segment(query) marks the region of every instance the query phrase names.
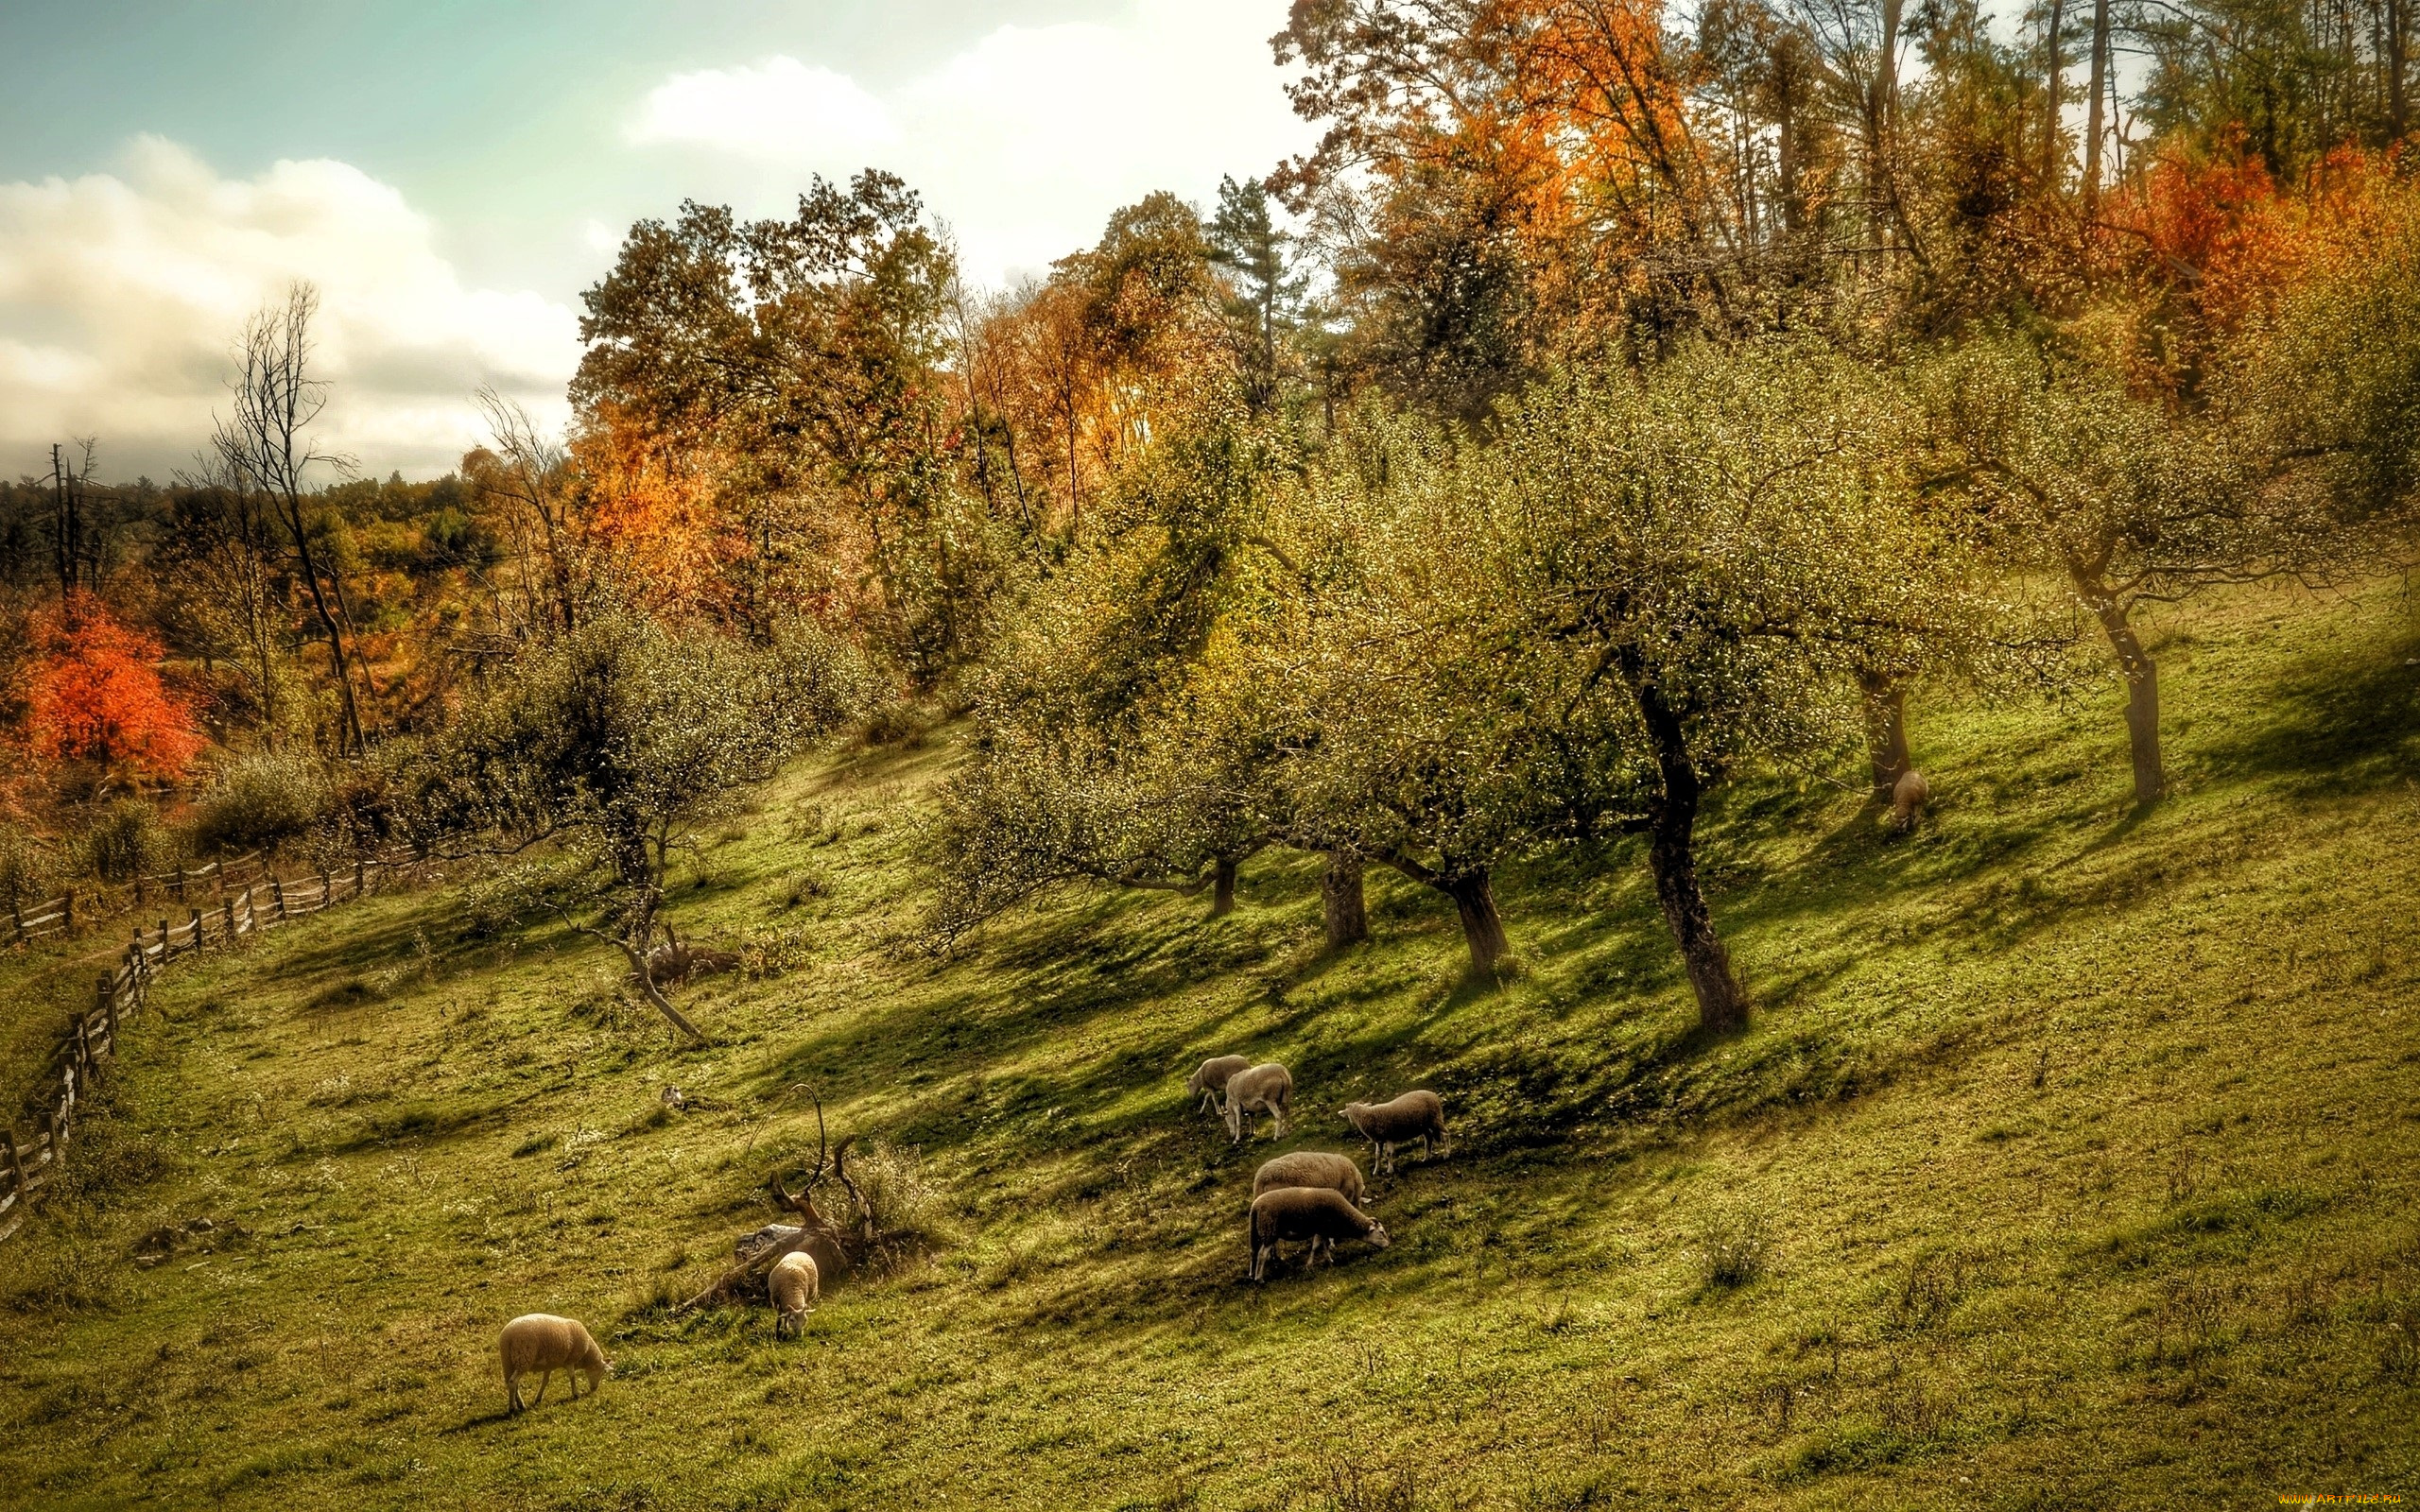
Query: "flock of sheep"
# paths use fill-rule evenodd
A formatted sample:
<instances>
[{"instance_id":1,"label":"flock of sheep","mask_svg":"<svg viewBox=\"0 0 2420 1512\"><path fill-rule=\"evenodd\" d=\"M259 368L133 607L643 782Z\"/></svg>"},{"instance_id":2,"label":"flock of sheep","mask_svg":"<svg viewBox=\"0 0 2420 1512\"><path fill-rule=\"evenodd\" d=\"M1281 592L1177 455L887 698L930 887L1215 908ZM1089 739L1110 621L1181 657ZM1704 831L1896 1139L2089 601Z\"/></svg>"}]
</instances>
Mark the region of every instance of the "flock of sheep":
<instances>
[{"instance_id":1,"label":"flock of sheep","mask_svg":"<svg viewBox=\"0 0 2420 1512\"><path fill-rule=\"evenodd\" d=\"M1315 1266L1323 1246L1333 1265L1336 1241L1360 1238L1382 1249L1392 1243L1384 1225L1360 1209L1365 1188L1362 1173L1349 1157L1325 1152L1296 1151L1266 1160L1255 1173L1248 1228L1249 1280L1262 1281L1282 1243L1308 1243L1307 1264ZM1279 1138L1290 1129L1293 1083L1288 1068L1273 1062L1254 1065L1245 1057L1230 1055L1205 1060L1187 1081L1200 1110L1219 1112L1234 1143L1256 1130L1256 1116L1270 1114ZM1340 1110L1348 1125L1372 1145L1373 1170L1392 1170L1394 1148L1419 1139L1425 1156L1446 1139L1442 1100L1432 1091L1415 1089L1383 1104L1351 1103Z\"/></svg>"},{"instance_id":2,"label":"flock of sheep","mask_svg":"<svg viewBox=\"0 0 2420 1512\"><path fill-rule=\"evenodd\" d=\"M1384 1225L1361 1209L1366 1188L1362 1172L1348 1156L1303 1149L1264 1161L1254 1175L1248 1230L1250 1280L1261 1281L1283 1243L1308 1243L1306 1264L1315 1266L1323 1247L1332 1266L1338 1239L1362 1239L1382 1249L1392 1243ZM528 1374L541 1378L534 1403L542 1403L554 1373L563 1371L576 1400L583 1376L592 1394L612 1371L612 1363L580 1321L535 1313L506 1323L499 1343L510 1416L525 1409L520 1384ZM1255 1132L1257 1115L1270 1115L1277 1138L1291 1130L1292 1077L1285 1066L1228 1055L1204 1061L1186 1084L1200 1110L1219 1113L1234 1143ZM1351 1103L1340 1110L1348 1125L1372 1145L1373 1170L1392 1171L1395 1148L1417 1139L1425 1156L1446 1139L1442 1100L1432 1091L1415 1089L1383 1104ZM820 1293L820 1271L810 1255L793 1250L768 1273L768 1290L776 1313L776 1337L797 1332Z\"/></svg>"}]
</instances>

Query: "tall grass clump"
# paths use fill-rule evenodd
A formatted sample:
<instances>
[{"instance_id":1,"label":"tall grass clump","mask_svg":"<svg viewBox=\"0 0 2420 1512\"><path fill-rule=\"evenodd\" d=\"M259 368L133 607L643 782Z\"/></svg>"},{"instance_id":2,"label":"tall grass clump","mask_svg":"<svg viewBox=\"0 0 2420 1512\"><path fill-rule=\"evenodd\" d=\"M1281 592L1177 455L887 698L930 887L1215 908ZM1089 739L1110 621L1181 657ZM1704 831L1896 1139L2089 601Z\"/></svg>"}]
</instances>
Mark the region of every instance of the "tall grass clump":
<instances>
[{"instance_id":1,"label":"tall grass clump","mask_svg":"<svg viewBox=\"0 0 2420 1512\"><path fill-rule=\"evenodd\" d=\"M943 1238L946 1222L942 1195L926 1176L919 1151L909 1146L870 1142L852 1153L848 1169L863 1203L849 1218L869 1223L889 1243L912 1246L937 1242Z\"/></svg>"},{"instance_id":2,"label":"tall grass clump","mask_svg":"<svg viewBox=\"0 0 2420 1512\"><path fill-rule=\"evenodd\" d=\"M1762 1278L1769 1269L1772 1245L1772 1226L1770 1216L1761 1207L1748 1206L1713 1212L1701 1223L1695 1238L1701 1280L1707 1290L1731 1290L1745 1286Z\"/></svg>"}]
</instances>

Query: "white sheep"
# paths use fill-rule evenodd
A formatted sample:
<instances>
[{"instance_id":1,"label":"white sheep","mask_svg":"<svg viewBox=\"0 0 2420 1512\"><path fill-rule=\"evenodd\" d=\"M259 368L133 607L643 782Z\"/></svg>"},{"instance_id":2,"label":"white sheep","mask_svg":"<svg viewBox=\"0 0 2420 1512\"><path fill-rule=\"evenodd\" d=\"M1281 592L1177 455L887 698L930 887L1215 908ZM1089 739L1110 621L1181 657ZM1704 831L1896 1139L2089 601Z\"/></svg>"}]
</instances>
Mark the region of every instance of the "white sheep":
<instances>
[{"instance_id":1,"label":"white sheep","mask_svg":"<svg viewBox=\"0 0 2420 1512\"><path fill-rule=\"evenodd\" d=\"M1273 1117L1275 1137L1282 1137L1290 1130L1291 1073L1273 1061L1235 1073L1226 1083L1223 1117L1234 1143L1244 1139L1252 1115L1266 1111Z\"/></svg>"},{"instance_id":2,"label":"white sheep","mask_svg":"<svg viewBox=\"0 0 2420 1512\"><path fill-rule=\"evenodd\" d=\"M1893 788L1891 821L1892 828L1903 833L1912 830L1922 818L1929 799L1928 782L1920 771L1910 768L1898 778Z\"/></svg>"},{"instance_id":3,"label":"white sheep","mask_svg":"<svg viewBox=\"0 0 2420 1512\"><path fill-rule=\"evenodd\" d=\"M1424 1158L1430 1152L1432 1140L1441 1146L1446 1136L1441 1099L1432 1091L1415 1089L1383 1104L1353 1103L1340 1111L1350 1126L1372 1143L1374 1171L1392 1172L1394 1147L1417 1138L1422 1142Z\"/></svg>"},{"instance_id":4,"label":"white sheep","mask_svg":"<svg viewBox=\"0 0 2420 1512\"><path fill-rule=\"evenodd\" d=\"M1252 1063L1246 1056L1227 1055L1205 1060L1188 1080L1187 1093L1198 1097L1200 1108L1215 1115L1219 1112L1219 1100L1234 1074L1248 1069Z\"/></svg>"},{"instance_id":5,"label":"white sheep","mask_svg":"<svg viewBox=\"0 0 2420 1512\"><path fill-rule=\"evenodd\" d=\"M1256 1196L1251 1208L1249 1234L1250 1255L1249 1279L1256 1282L1264 1280L1268 1262L1276 1256L1281 1242L1306 1240L1311 1244L1306 1264L1315 1265L1323 1244L1333 1265L1335 1240L1341 1238L1364 1238L1378 1248L1389 1247L1392 1239L1381 1222L1357 1209L1340 1193L1326 1188L1280 1188Z\"/></svg>"},{"instance_id":6,"label":"white sheep","mask_svg":"<svg viewBox=\"0 0 2420 1512\"><path fill-rule=\"evenodd\" d=\"M1357 1207L1363 1200L1365 1182L1359 1168L1346 1156L1325 1152L1295 1151L1264 1161L1255 1174L1253 1194L1255 1200L1269 1191L1291 1188L1319 1188L1335 1190Z\"/></svg>"},{"instance_id":7,"label":"white sheep","mask_svg":"<svg viewBox=\"0 0 2420 1512\"><path fill-rule=\"evenodd\" d=\"M801 1331L807 1312L820 1296L820 1271L814 1260L805 1252L793 1250L777 1261L768 1274L769 1293L777 1311L775 1332L777 1338Z\"/></svg>"},{"instance_id":8,"label":"white sheep","mask_svg":"<svg viewBox=\"0 0 2420 1512\"><path fill-rule=\"evenodd\" d=\"M575 1400L579 1394L579 1379L585 1373L592 1395L612 1369L612 1364L581 1323L565 1317L539 1314L517 1316L503 1327L499 1346L508 1395L508 1415L525 1408L518 1387L519 1379L530 1372L543 1373L536 1400L540 1404L555 1370L565 1371Z\"/></svg>"}]
</instances>

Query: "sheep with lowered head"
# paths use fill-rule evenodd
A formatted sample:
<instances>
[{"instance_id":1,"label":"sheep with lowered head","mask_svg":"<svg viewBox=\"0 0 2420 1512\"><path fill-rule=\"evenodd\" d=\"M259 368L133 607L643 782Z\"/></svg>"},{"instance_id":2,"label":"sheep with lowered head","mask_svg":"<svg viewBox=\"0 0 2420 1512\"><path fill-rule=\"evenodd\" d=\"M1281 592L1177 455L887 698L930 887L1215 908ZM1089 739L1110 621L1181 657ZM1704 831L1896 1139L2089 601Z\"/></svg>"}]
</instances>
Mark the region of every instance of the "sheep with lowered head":
<instances>
[{"instance_id":1,"label":"sheep with lowered head","mask_svg":"<svg viewBox=\"0 0 2420 1512\"><path fill-rule=\"evenodd\" d=\"M1392 1242L1382 1223L1358 1209L1340 1193L1328 1188L1283 1188L1260 1194L1253 1202L1250 1216L1250 1265L1247 1278L1256 1282L1264 1280L1269 1260L1276 1256L1280 1243L1309 1240L1308 1264L1315 1265L1323 1244L1333 1265L1335 1241L1340 1238L1364 1238L1376 1247L1387 1248Z\"/></svg>"},{"instance_id":2,"label":"sheep with lowered head","mask_svg":"<svg viewBox=\"0 0 2420 1512\"><path fill-rule=\"evenodd\" d=\"M768 1274L769 1293L777 1312L775 1334L778 1338L800 1332L810 1307L820 1297L820 1271L814 1259L804 1251L793 1250L776 1262Z\"/></svg>"},{"instance_id":3,"label":"sheep with lowered head","mask_svg":"<svg viewBox=\"0 0 2420 1512\"><path fill-rule=\"evenodd\" d=\"M1243 1141L1253 1115L1265 1111L1273 1118L1275 1137L1283 1137L1290 1128L1291 1076L1286 1067L1273 1061L1235 1073L1226 1083L1223 1115L1233 1143Z\"/></svg>"},{"instance_id":4,"label":"sheep with lowered head","mask_svg":"<svg viewBox=\"0 0 2420 1512\"><path fill-rule=\"evenodd\" d=\"M1417 1138L1422 1142L1424 1158L1430 1152L1432 1140L1441 1147L1446 1136L1441 1098L1429 1090L1414 1090L1383 1104L1352 1103L1340 1110L1348 1125L1373 1145L1374 1171L1392 1172L1394 1147Z\"/></svg>"},{"instance_id":5,"label":"sheep with lowered head","mask_svg":"<svg viewBox=\"0 0 2420 1512\"><path fill-rule=\"evenodd\" d=\"M1360 1170L1348 1157L1326 1152L1294 1151L1265 1161L1255 1173L1253 1194L1255 1200L1270 1191L1292 1188L1314 1188L1334 1190L1357 1206L1362 1202L1366 1184Z\"/></svg>"},{"instance_id":6,"label":"sheep with lowered head","mask_svg":"<svg viewBox=\"0 0 2420 1512\"><path fill-rule=\"evenodd\" d=\"M575 1400L579 1394L579 1379L585 1374L592 1395L612 1369L612 1364L582 1324L565 1317L540 1314L518 1316L504 1326L500 1338L500 1351L508 1395L508 1415L525 1409L518 1384L523 1376L536 1371L543 1378L535 1400L540 1404L555 1370L565 1371Z\"/></svg>"},{"instance_id":7,"label":"sheep with lowered head","mask_svg":"<svg viewBox=\"0 0 2420 1512\"><path fill-rule=\"evenodd\" d=\"M1252 1063L1248 1057L1235 1054L1206 1059L1187 1081L1188 1094L1198 1097L1200 1108L1215 1115L1219 1111L1219 1101L1234 1074L1249 1068Z\"/></svg>"},{"instance_id":8,"label":"sheep with lowered head","mask_svg":"<svg viewBox=\"0 0 2420 1512\"><path fill-rule=\"evenodd\" d=\"M1910 768L1898 778L1893 788L1890 826L1900 833L1911 831L1921 820L1929 800L1928 782L1920 771Z\"/></svg>"}]
</instances>

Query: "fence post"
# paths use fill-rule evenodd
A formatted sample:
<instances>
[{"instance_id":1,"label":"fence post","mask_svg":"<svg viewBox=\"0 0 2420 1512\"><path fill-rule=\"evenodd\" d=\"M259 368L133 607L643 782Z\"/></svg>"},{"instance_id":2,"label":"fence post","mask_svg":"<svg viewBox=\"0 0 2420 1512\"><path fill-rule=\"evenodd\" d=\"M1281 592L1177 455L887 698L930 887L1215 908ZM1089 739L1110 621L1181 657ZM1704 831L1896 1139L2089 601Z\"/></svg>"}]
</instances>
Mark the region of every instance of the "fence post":
<instances>
[{"instance_id":1,"label":"fence post","mask_svg":"<svg viewBox=\"0 0 2420 1512\"><path fill-rule=\"evenodd\" d=\"M22 906L22 902L12 902L11 913L14 931L13 944L23 943L25 930Z\"/></svg>"},{"instance_id":2,"label":"fence post","mask_svg":"<svg viewBox=\"0 0 2420 1512\"><path fill-rule=\"evenodd\" d=\"M357 855L354 862L354 884L356 900L366 894L367 864L364 858Z\"/></svg>"},{"instance_id":3,"label":"fence post","mask_svg":"<svg viewBox=\"0 0 2420 1512\"><path fill-rule=\"evenodd\" d=\"M98 980L97 993L98 1005L107 1026L110 1052L113 1057L119 1026L117 997L113 988L113 976L110 973L102 973Z\"/></svg>"},{"instance_id":4,"label":"fence post","mask_svg":"<svg viewBox=\"0 0 2420 1512\"><path fill-rule=\"evenodd\" d=\"M320 906L324 907L333 902L329 874L323 867L317 869L317 874L321 895Z\"/></svg>"},{"instance_id":5,"label":"fence post","mask_svg":"<svg viewBox=\"0 0 2420 1512\"><path fill-rule=\"evenodd\" d=\"M75 930L75 916L76 889L71 887L66 890L63 900L62 927L63 933L72 936Z\"/></svg>"},{"instance_id":6,"label":"fence post","mask_svg":"<svg viewBox=\"0 0 2420 1512\"><path fill-rule=\"evenodd\" d=\"M282 920L286 918L286 902L282 884L282 879L272 876L270 883L276 918Z\"/></svg>"},{"instance_id":7,"label":"fence post","mask_svg":"<svg viewBox=\"0 0 2420 1512\"><path fill-rule=\"evenodd\" d=\"M190 921L193 936L192 950L196 953L200 953L204 940L202 909L196 907L191 910Z\"/></svg>"}]
</instances>

